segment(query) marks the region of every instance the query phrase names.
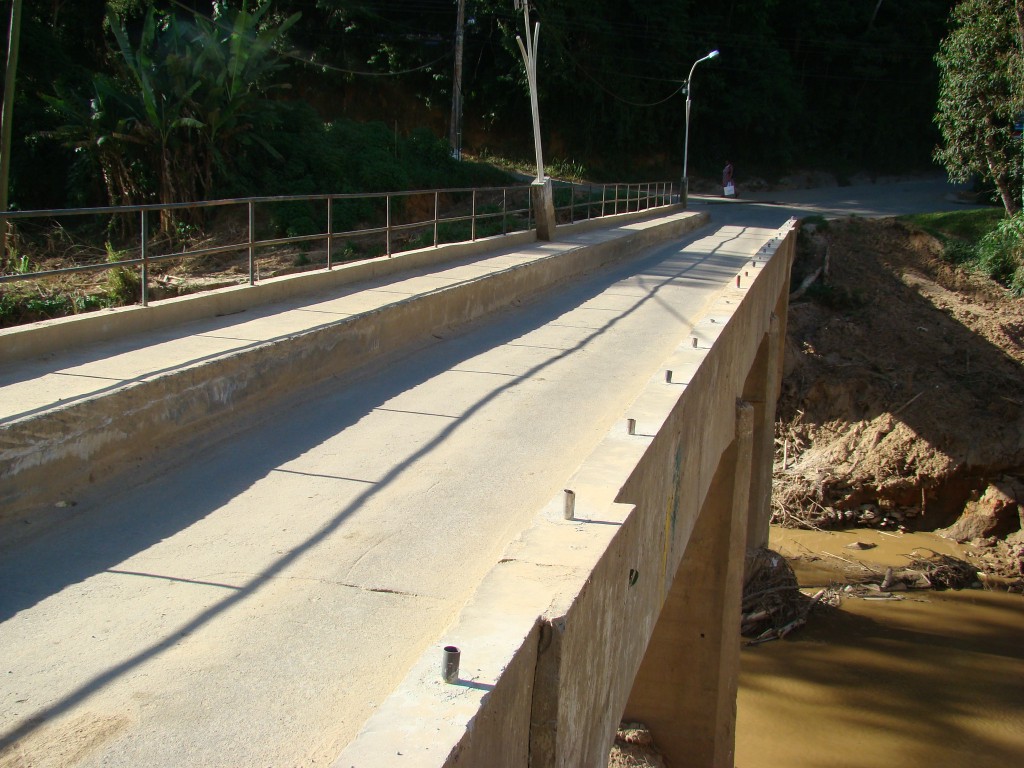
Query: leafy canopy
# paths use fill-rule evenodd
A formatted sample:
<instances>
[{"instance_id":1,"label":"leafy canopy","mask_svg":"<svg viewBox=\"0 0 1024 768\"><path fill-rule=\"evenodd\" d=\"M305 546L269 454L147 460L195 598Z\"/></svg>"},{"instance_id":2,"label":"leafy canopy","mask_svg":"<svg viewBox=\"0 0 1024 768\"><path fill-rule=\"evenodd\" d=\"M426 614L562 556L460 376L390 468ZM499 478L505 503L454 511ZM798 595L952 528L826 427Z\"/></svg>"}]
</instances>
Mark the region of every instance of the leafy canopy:
<instances>
[{"instance_id":1,"label":"leafy canopy","mask_svg":"<svg viewBox=\"0 0 1024 768\"><path fill-rule=\"evenodd\" d=\"M990 181L997 189L1007 213L1012 214L1019 210L1024 155L1020 135L1014 136L1013 126L1024 114L1024 3L1020 0L965 0L952 9L951 32L943 41L935 58L940 71L940 89L935 121L941 131L943 143L935 152L935 159L944 166L953 180L966 181L975 176Z\"/></svg>"}]
</instances>

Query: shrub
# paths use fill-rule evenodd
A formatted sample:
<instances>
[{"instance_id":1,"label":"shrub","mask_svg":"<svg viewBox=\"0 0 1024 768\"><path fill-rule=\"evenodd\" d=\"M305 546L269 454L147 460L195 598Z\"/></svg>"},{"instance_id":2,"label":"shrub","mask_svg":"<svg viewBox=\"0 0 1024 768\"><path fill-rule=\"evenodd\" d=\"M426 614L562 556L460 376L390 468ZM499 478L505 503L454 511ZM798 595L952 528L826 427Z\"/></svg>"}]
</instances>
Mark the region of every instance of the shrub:
<instances>
[{"instance_id":1,"label":"shrub","mask_svg":"<svg viewBox=\"0 0 1024 768\"><path fill-rule=\"evenodd\" d=\"M1017 295L1024 295L1024 213L1018 213L999 222L996 228L981 238L976 247L976 265L983 272L1002 284L1008 287Z\"/></svg>"},{"instance_id":2,"label":"shrub","mask_svg":"<svg viewBox=\"0 0 1024 768\"><path fill-rule=\"evenodd\" d=\"M129 267L114 267L107 270L106 289L107 306L122 306L140 301L141 293L141 281L137 272ZM116 250L107 242L107 263L117 263L123 260L125 254Z\"/></svg>"}]
</instances>

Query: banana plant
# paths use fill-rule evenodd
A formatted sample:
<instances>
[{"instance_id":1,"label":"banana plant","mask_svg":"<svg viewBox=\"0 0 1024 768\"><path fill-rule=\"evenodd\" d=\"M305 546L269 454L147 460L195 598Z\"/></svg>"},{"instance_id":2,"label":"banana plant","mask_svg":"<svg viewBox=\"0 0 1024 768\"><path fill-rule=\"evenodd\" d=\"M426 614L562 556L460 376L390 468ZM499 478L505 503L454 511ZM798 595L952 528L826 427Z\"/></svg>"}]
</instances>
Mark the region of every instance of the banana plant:
<instances>
[{"instance_id":1,"label":"banana plant","mask_svg":"<svg viewBox=\"0 0 1024 768\"><path fill-rule=\"evenodd\" d=\"M286 65L278 53L287 31L300 18L297 13L276 26L262 23L271 4L267 1L251 13L246 7L211 20L183 21L150 8L145 17L137 43L132 42L121 19L111 10L106 17L117 46L120 76L94 75L91 94L87 97L60 90L46 101L64 123L49 135L83 153L102 170L108 197L113 204L156 200L162 203L186 202L208 198L219 174L227 174L233 150L255 141L270 149L256 129L262 114L273 107L267 95L279 87L273 79ZM161 217L161 229L168 234L176 229L178 214L166 210Z\"/></svg>"}]
</instances>

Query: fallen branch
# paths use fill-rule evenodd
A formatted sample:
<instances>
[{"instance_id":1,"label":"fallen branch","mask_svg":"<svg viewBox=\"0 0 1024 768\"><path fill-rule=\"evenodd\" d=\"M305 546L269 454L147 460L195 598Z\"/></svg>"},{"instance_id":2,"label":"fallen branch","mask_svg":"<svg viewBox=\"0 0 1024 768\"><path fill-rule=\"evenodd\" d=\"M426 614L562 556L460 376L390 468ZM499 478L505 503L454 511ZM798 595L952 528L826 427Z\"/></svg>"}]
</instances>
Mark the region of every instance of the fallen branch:
<instances>
[{"instance_id":1,"label":"fallen branch","mask_svg":"<svg viewBox=\"0 0 1024 768\"><path fill-rule=\"evenodd\" d=\"M802 297L804 294L817 279L822 276L827 280L829 274L830 258L830 249L826 248L823 265L810 275L804 279L798 289L789 296L790 302L795 301Z\"/></svg>"}]
</instances>

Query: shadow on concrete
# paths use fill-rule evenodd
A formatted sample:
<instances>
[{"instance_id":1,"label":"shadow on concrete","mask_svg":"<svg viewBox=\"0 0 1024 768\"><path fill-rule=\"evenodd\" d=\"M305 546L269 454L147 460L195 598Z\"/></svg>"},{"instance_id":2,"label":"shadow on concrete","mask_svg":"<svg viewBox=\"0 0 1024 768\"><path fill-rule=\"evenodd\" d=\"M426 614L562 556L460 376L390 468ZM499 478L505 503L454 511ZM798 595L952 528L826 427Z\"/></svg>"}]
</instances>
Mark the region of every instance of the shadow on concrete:
<instances>
[{"instance_id":1,"label":"shadow on concrete","mask_svg":"<svg viewBox=\"0 0 1024 768\"><path fill-rule=\"evenodd\" d=\"M576 344L491 390L409 456L396 462L385 475L375 480L363 479L367 487L299 545L284 553L264 570L157 641L86 682L0 736L0 750L20 740L48 720L67 711L124 674L174 646L182 636L193 633L241 601L253 595L310 550L339 530L349 517L447 439L471 417L504 392L537 375L561 359L580 352L648 302L657 300L660 288L692 278L687 274L699 267L712 269L726 281L748 257L720 254L721 246L704 253L688 254L680 251L710 233L707 227L684 239L578 281L532 303L528 311L507 311L460 332L460 344L440 344L392 361L385 372L342 383L329 382L295 396L296 404L283 403L276 414L231 435L221 435L213 442L182 458L180 466L160 467L145 484L134 484L127 490L106 489L107 496L58 527L21 544L16 552L6 552L0 571L0 620L4 620L71 585L113 568L124 560L204 518L270 472L344 430L392 398L491 348L507 343L564 314L567 307L580 305L630 275L653 275L642 296ZM156 492L156 477L180 471L187 460L192 470L188 486L178 488L156 516L140 516L130 500ZM231 451L238 471L227 477L215 475L215 462L203 460L214 452Z\"/></svg>"}]
</instances>

